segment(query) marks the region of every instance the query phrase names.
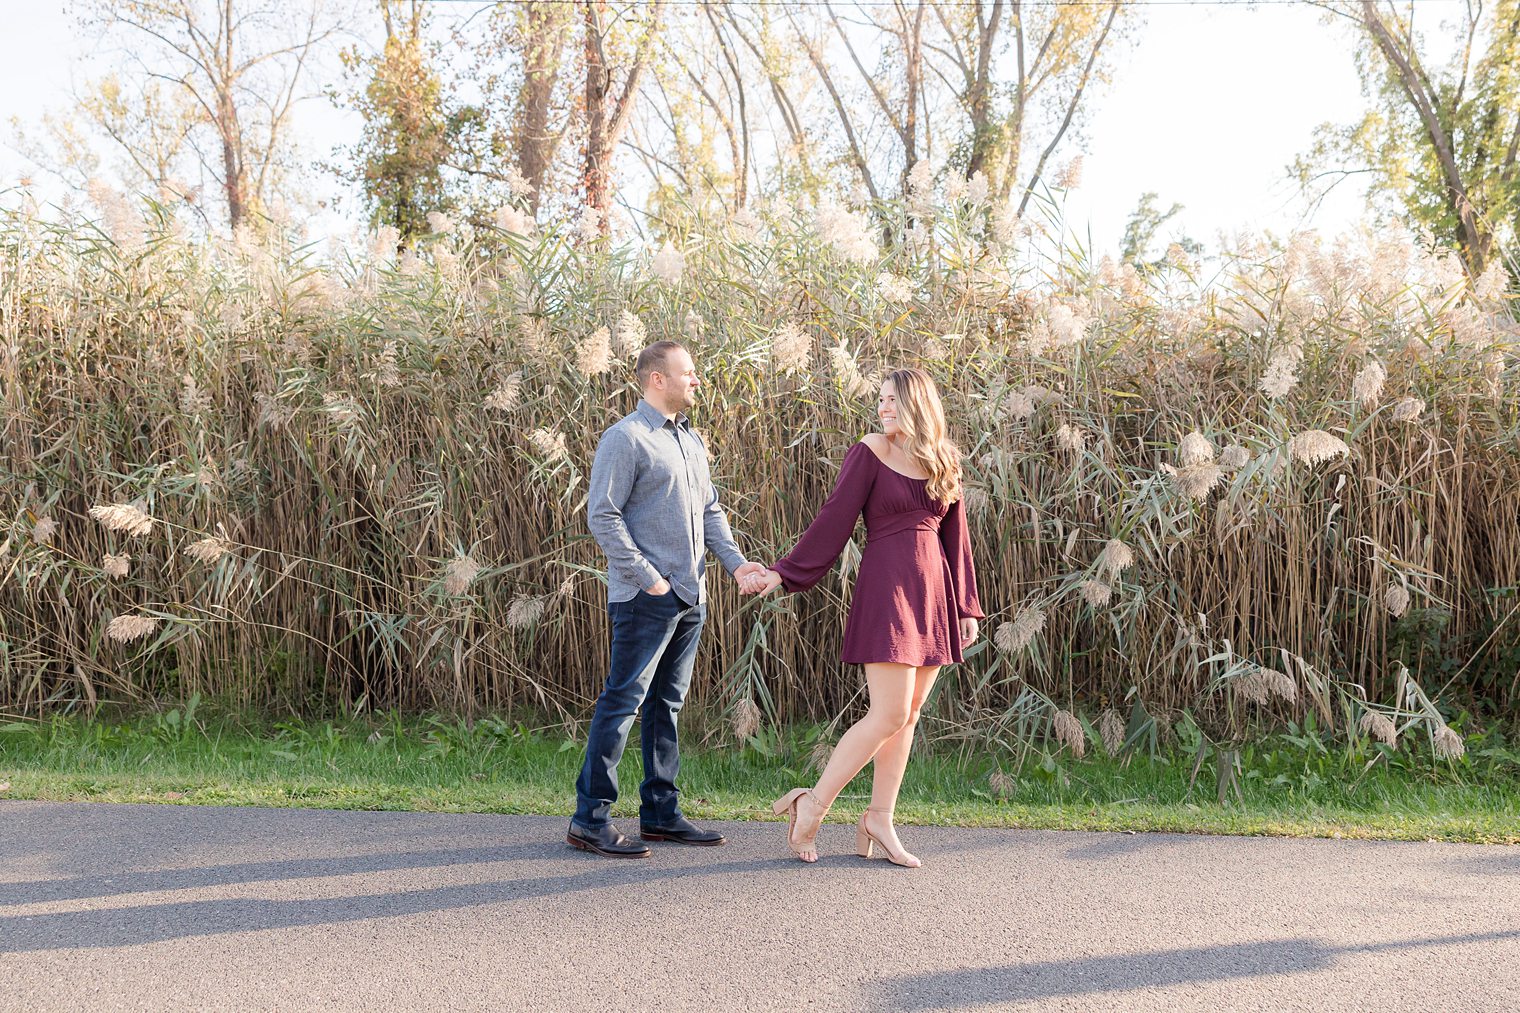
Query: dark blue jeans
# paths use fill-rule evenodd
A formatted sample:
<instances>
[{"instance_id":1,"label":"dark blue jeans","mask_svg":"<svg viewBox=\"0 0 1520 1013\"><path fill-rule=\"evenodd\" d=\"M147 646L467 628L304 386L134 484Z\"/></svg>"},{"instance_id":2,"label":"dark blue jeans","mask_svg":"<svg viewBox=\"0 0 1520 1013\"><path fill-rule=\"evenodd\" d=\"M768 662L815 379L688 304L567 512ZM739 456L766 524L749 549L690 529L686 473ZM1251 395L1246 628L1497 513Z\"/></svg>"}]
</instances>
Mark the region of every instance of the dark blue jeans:
<instances>
[{"instance_id":1,"label":"dark blue jeans","mask_svg":"<svg viewBox=\"0 0 1520 1013\"><path fill-rule=\"evenodd\" d=\"M691 680L696 649L706 613L705 605L687 606L673 590L658 598L641 591L628 601L610 603L611 639L610 672L593 714L583 768L576 784L577 807L573 822L592 830L608 824L610 807L618 799L618 768L635 715L640 714L644 779L641 785L640 824L665 825L680 816L675 780L679 769L677 718Z\"/></svg>"}]
</instances>

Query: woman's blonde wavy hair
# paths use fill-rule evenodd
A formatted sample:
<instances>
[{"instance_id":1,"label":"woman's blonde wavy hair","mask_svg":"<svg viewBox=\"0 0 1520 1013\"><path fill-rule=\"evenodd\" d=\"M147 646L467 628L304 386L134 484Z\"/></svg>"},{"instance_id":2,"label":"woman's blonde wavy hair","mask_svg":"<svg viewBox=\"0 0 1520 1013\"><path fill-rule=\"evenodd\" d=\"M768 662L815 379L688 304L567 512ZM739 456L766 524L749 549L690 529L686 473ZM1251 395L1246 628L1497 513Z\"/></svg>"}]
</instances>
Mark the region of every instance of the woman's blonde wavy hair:
<instances>
[{"instance_id":1,"label":"woman's blonde wavy hair","mask_svg":"<svg viewBox=\"0 0 1520 1013\"><path fill-rule=\"evenodd\" d=\"M952 504L962 498L961 451L950 438L942 403L935 383L927 373L917 367L893 370L884 380L892 384L897 401L897 426L903 437L903 448L910 460L928 475L927 490L930 496L946 504Z\"/></svg>"}]
</instances>

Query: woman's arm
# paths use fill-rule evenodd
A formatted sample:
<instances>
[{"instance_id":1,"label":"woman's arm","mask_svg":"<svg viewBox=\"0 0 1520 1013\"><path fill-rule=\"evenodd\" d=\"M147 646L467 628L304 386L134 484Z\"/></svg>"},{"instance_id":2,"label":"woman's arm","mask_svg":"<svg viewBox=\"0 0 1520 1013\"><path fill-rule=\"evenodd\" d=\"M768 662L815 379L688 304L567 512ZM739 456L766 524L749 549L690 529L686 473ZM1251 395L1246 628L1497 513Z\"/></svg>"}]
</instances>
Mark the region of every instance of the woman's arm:
<instances>
[{"instance_id":1,"label":"woman's arm","mask_svg":"<svg viewBox=\"0 0 1520 1013\"><path fill-rule=\"evenodd\" d=\"M978 600L972 552L963 500L959 500L951 505L940 526L939 534L946 559L950 566L953 582L954 601L958 618L986 618Z\"/></svg>"},{"instance_id":2,"label":"woman's arm","mask_svg":"<svg viewBox=\"0 0 1520 1013\"><path fill-rule=\"evenodd\" d=\"M876 454L862 441L847 452L834 488L814 519L790 553L776 562L772 568L787 591L796 592L808 589L817 584L834 564L853 531L870 493L878 467Z\"/></svg>"}]
</instances>

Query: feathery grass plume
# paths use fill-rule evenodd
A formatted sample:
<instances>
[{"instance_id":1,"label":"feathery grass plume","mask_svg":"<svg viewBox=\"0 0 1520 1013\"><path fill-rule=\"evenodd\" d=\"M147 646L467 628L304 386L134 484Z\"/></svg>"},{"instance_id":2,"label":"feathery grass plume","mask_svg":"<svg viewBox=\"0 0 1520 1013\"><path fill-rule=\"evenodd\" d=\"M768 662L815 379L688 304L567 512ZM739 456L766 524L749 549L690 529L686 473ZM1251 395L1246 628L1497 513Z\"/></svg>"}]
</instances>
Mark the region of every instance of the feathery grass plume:
<instances>
[{"instance_id":1,"label":"feathery grass plume","mask_svg":"<svg viewBox=\"0 0 1520 1013\"><path fill-rule=\"evenodd\" d=\"M593 205L587 204L582 206L581 213L576 226L577 233L583 241L592 242L599 240L602 236L602 227L605 216L604 212Z\"/></svg>"},{"instance_id":2,"label":"feathery grass plume","mask_svg":"<svg viewBox=\"0 0 1520 1013\"><path fill-rule=\"evenodd\" d=\"M1298 434L1292 438L1290 447L1293 457L1302 463L1313 466L1340 457L1349 455L1350 449L1342 440L1323 430L1311 429Z\"/></svg>"},{"instance_id":3,"label":"feathery grass plume","mask_svg":"<svg viewBox=\"0 0 1520 1013\"><path fill-rule=\"evenodd\" d=\"M1044 407L1061 404L1062 395L1058 392L1044 386L1036 384L1030 384L1023 387L1023 392L1039 407Z\"/></svg>"},{"instance_id":4,"label":"feathery grass plume","mask_svg":"<svg viewBox=\"0 0 1520 1013\"><path fill-rule=\"evenodd\" d=\"M555 593L558 597L567 597L573 594L576 582L576 576L572 573L563 580Z\"/></svg>"},{"instance_id":5,"label":"feathery grass plume","mask_svg":"<svg viewBox=\"0 0 1520 1013\"><path fill-rule=\"evenodd\" d=\"M840 385L848 397L862 398L873 392L873 384L861 373L855 356L845 344L829 347L828 353L834 378Z\"/></svg>"},{"instance_id":6,"label":"feathery grass plume","mask_svg":"<svg viewBox=\"0 0 1520 1013\"><path fill-rule=\"evenodd\" d=\"M759 238L762 222L752 209L748 207L742 207L733 214L728 221L729 228L736 239L747 242L753 242Z\"/></svg>"},{"instance_id":7,"label":"feathery grass plume","mask_svg":"<svg viewBox=\"0 0 1520 1013\"><path fill-rule=\"evenodd\" d=\"M1417 422L1426 411L1426 405L1423 400L1410 396L1406 396L1396 403L1391 414L1393 421L1403 423Z\"/></svg>"},{"instance_id":8,"label":"feathery grass plume","mask_svg":"<svg viewBox=\"0 0 1520 1013\"><path fill-rule=\"evenodd\" d=\"M438 211L430 211L426 217L430 231L434 234L446 235L453 232L455 228L455 221L448 215Z\"/></svg>"},{"instance_id":9,"label":"feathery grass plume","mask_svg":"<svg viewBox=\"0 0 1520 1013\"><path fill-rule=\"evenodd\" d=\"M1465 744L1461 736L1443 722L1433 733L1433 745L1436 756L1443 759L1454 759L1462 757L1466 752Z\"/></svg>"},{"instance_id":10,"label":"feathery grass plume","mask_svg":"<svg viewBox=\"0 0 1520 1013\"><path fill-rule=\"evenodd\" d=\"M545 597L521 594L517 594L510 600L505 621L507 626L517 629L523 629L536 625L542 617L547 603Z\"/></svg>"},{"instance_id":11,"label":"feathery grass plume","mask_svg":"<svg viewBox=\"0 0 1520 1013\"><path fill-rule=\"evenodd\" d=\"M997 203L990 215L991 236L994 242L1005 249L1012 246L1018 238L1020 219L1015 201L1010 199Z\"/></svg>"},{"instance_id":12,"label":"feathery grass plume","mask_svg":"<svg viewBox=\"0 0 1520 1013\"><path fill-rule=\"evenodd\" d=\"M546 320L539 316L528 316L523 318L518 332L523 350L528 357L535 360L551 358L555 351L552 333Z\"/></svg>"},{"instance_id":13,"label":"feathery grass plume","mask_svg":"<svg viewBox=\"0 0 1520 1013\"><path fill-rule=\"evenodd\" d=\"M808 368L812 342L810 337L796 321L788 320L782 322L770 336L770 354L771 364L774 369L787 372L798 372Z\"/></svg>"},{"instance_id":14,"label":"feathery grass plume","mask_svg":"<svg viewBox=\"0 0 1520 1013\"><path fill-rule=\"evenodd\" d=\"M821 739L814 744L809 753L808 764L809 768L815 771L822 772L826 767L834 749L834 743L826 739Z\"/></svg>"},{"instance_id":15,"label":"feathery grass plume","mask_svg":"<svg viewBox=\"0 0 1520 1013\"><path fill-rule=\"evenodd\" d=\"M159 625L159 619L148 616L126 614L116 616L108 623L105 631L108 638L120 643L125 643L153 633Z\"/></svg>"},{"instance_id":16,"label":"feathery grass plume","mask_svg":"<svg viewBox=\"0 0 1520 1013\"><path fill-rule=\"evenodd\" d=\"M876 288L882 298L891 303L907 303L913 299L913 287L910 280L904 277L890 273L882 272L877 275Z\"/></svg>"},{"instance_id":17,"label":"feathery grass plume","mask_svg":"<svg viewBox=\"0 0 1520 1013\"><path fill-rule=\"evenodd\" d=\"M1063 423L1057 430L1054 437L1058 448L1069 454L1080 454L1086 447L1087 435L1081 428L1069 423Z\"/></svg>"},{"instance_id":18,"label":"feathery grass plume","mask_svg":"<svg viewBox=\"0 0 1520 1013\"><path fill-rule=\"evenodd\" d=\"M603 326L598 328L578 343L576 351L576 367L583 376L590 377L606 373L611 367L612 357L611 334L607 327Z\"/></svg>"},{"instance_id":19,"label":"feathery grass plume","mask_svg":"<svg viewBox=\"0 0 1520 1013\"><path fill-rule=\"evenodd\" d=\"M200 387L192 374L186 372L182 377L182 390L180 400L181 413L191 417L196 417L208 414L211 408L210 395Z\"/></svg>"},{"instance_id":20,"label":"feathery grass plume","mask_svg":"<svg viewBox=\"0 0 1520 1013\"><path fill-rule=\"evenodd\" d=\"M110 578L122 578L127 576L131 556L124 554L120 555L104 554L102 562L102 570Z\"/></svg>"},{"instance_id":21,"label":"feathery grass plume","mask_svg":"<svg viewBox=\"0 0 1520 1013\"><path fill-rule=\"evenodd\" d=\"M1240 696L1249 702L1264 706L1269 702L1269 691L1267 683L1260 669L1256 669L1233 676L1228 681L1228 685Z\"/></svg>"},{"instance_id":22,"label":"feathery grass plume","mask_svg":"<svg viewBox=\"0 0 1520 1013\"><path fill-rule=\"evenodd\" d=\"M534 187L527 177L523 175L518 166L509 164L505 171L506 180L510 197L517 198L529 196L534 192Z\"/></svg>"},{"instance_id":23,"label":"feathery grass plume","mask_svg":"<svg viewBox=\"0 0 1520 1013\"><path fill-rule=\"evenodd\" d=\"M1297 694L1296 684L1290 676L1278 670L1266 667L1260 667L1259 672L1263 684L1268 692L1291 704L1296 702Z\"/></svg>"},{"instance_id":24,"label":"feathery grass plume","mask_svg":"<svg viewBox=\"0 0 1520 1013\"><path fill-rule=\"evenodd\" d=\"M1049 308L1047 315L1047 325L1049 329L1051 343L1058 348L1068 347L1080 343L1084 339L1088 325L1087 319L1079 315L1066 303L1056 303Z\"/></svg>"},{"instance_id":25,"label":"feathery grass plume","mask_svg":"<svg viewBox=\"0 0 1520 1013\"><path fill-rule=\"evenodd\" d=\"M212 565L232 551L232 545L225 539L213 536L197 540L185 548L184 552L199 562L206 565Z\"/></svg>"},{"instance_id":26,"label":"feathery grass plume","mask_svg":"<svg viewBox=\"0 0 1520 1013\"><path fill-rule=\"evenodd\" d=\"M522 211L510 205L505 205L495 210L493 214L493 223L495 227L507 233L522 236L532 236L535 224L532 218Z\"/></svg>"},{"instance_id":27,"label":"feathery grass plume","mask_svg":"<svg viewBox=\"0 0 1520 1013\"><path fill-rule=\"evenodd\" d=\"M377 361L377 366L371 376L377 385L384 387L394 387L400 385L400 377L397 361L399 342L393 340L386 343Z\"/></svg>"},{"instance_id":28,"label":"feathery grass plume","mask_svg":"<svg viewBox=\"0 0 1520 1013\"><path fill-rule=\"evenodd\" d=\"M447 282L456 285L461 281L463 274L460 258L453 250L443 246L438 246L433 249L433 257L439 276Z\"/></svg>"},{"instance_id":29,"label":"feathery grass plume","mask_svg":"<svg viewBox=\"0 0 1520 1013\"><path fill-rule=\"evenodd\" d=\"M1053 182L1055 188L1065 190L1079 189L1083 178L1084 158L1083 154L1077 154L1066 162L1057 173Z\"/></svg>"},{"instance_id":30,"label":"feathery grass plume","mask_svg":"<svg viewBox=\"0 0 1520 1013\"><path fill-rule=\"evenodd\" d=\"M253 399L259 410L255 425L262 427L267 427L273 431L278 431L291 421L295 414L295 409L282 404L276 397L263 392L254 392Z\"/></svg>"},{"instance_id":31,"label":"feathery grass plume","mask_svg":"<svg viewBox=\"0 0 1520 1013\"><path fill-rule=\"evenodd\" d=\"M967 486L963 492L963 499L966 510L976 517L985 516L991 505L991 498L985 490L979 487Z\"/></svg>"},{"instance_id":32,"label":"feathery grass plume","mask_svg":"<svg viewBox=\"0 0 1520 1013\"><path fill-rule=\"evenodd\" d=\"M1397 746L1397 734L1395 725L1389 718L1377 711L1367 710L1363 715L1359 723L1359 729L1362 734L1390 746Z\"/></svg>"},{"instance_id":33,"label":"feathery grass plume","mask_svg":"<svg viewBox=\"0 0 1520 1013\"><path fill-rule=\"evenodd\" d=\"M1107 574L1111 578L1117 578L1122 572L1134 563L1134 551L1125 543L1118 539L1109 539L1105 544L1099 559L1100 572Z\"/></svg>"},{"instance_id":34,"label":"feathery grass plume","mask_svg":"<svg viewBox=\"0 0 1520 1013\"><path fill-rule=\"evenodd\" d=\"M1181 468L1175 468L1169 465L1163 465L1161 470L1172 478L1174 486L1185 495L1192 499L1199 500L1206 498L1221 480L1222 472L1220 466L1212 462L1188 465Z\"/></svg>"},{"instance_id":35,"label":"feathery grass plume","mask_svg":"<svg viewBox=\"0 0 1520 1013\"><path fill-rule=\"evenodd\" d=\"M685 256L673 246L667 239L662 247L653 257L650 265L652 274L664 284L672 286L677 285L680 281L685 269Z\"/></svg>"},{"instance_id":36,"label":"feathery grass plume","mask_svg":"<svg viewBox=\"0 0 1520 1013\"><path fill-rule=\"evenodd\" d=\"M1059 743L1069 749L1075 758L1082 759L1086 754L1086 741L1084 732L1079 720L1069 711L1063 709L1056 712L1053 719L1053 725L1055 736Z\"/></svg>"},{"instance_id":37,"label":"feathery grass plume","mask_svg":"<svg viewBox=\"0 0 1520 1013\"><path fill-rule=\"evenodd\" d=\"M1046 620L1046 613L1037 607L1026 606L1015 616L1014 620L1000 624L994 636L995 646L1005 654L1015 654L1027 648L1044 628Z\"/></svg>"},{"instance_id":38,"label":"feathery grass plume","mask_svg":"<svg viewBox=\"0 0 1520 1013\"><path fill-rule=\"evenodd\" d=\"M967 179L966 197L969 203L974 206L979 205L986 201L989 194L990 184L988 179L984 172L978 170Z\"/></svg>"},{"instance_id":39,"label":"feathery grass plume","mask_svg":"<svg viewBox=\"0 0 1520 1013\"><path fill-rule=\"evenodd\" d=\"M687 338L698 339L706 332L706 322L702 315L694 308L688 310L682 321L682 329Z\"/></svg>"},{"instance_id":40,"label":"feathery grass plume","mask_svg":"<svg viewBox=\"0 0 1520 1013\"><path fill-rule=\"evenodd\" d=\"M55 536L58 529L58 523L49 517L41 517L36 520L31 532L33 540L36 544L45 545L50 543Z\"/></svg>"},{"instance_id":41,"label":"feathery grass plume","mask_svg":"<svg viewBox=\"0 0 1520 1013\"><path fill-rule=\"evenodd\" d=\"M527 439L538 457L546 463L551 464L569 460L565 434L556 430L544 428L534 428L528 434Z\"/></svg>"},{"instance_id":42,"label":"feathery grass plume","mask_svg":"<svg viewBox=\"0 0 1520 1013\"><path fill-rule=\"evenodd\" d=\"M1083 582L1081 586L1083 596L1089 606L1096 609L1106 606L1112 598L1112 587L1104 581L1090 579Z\"/></svg>"},{"instance_id":43,"label":"feathery grass plume","mask_svg":"<svg viewBox=\"0 0 1520 1013\"><path fill-rule=\"evenodd\" d=\"M966 194L968 183L965 177L961 176L957 173L952 172L945 180L944 193L947 203L952 206L959 204Z\"/></svg>"},{"instance_id":44,"label":"feathery grass plume","mask_svg":"<svg viewBox=\"0 0 1520 1013\"><path fill-rule=\"evenodd\" d=\"M505 377L487 397L484 402L486 407L496 411L509 412L516 408L520 401L521 390L523 379L522 370L517 370Z\"/></svg>"},{"instance_id":45,"label":"feathery grass plume","mask_svg":"<svg viewBox=\"0 0 1520 1013\"><path fill-rule=\"evenodd\" d=\"M478 562L468 554L460 553L447 562L443 568L442 585L446 595L456 597L466 594L481 568Z\"/></svg>"},{"instance_id":46,"label":"feathery grass plume","mask_svg":"<svg viewBox=\"0 0 1520 1013\"><path fill-rule=\"evenodd\" d=\"M1281 352L1276 354L1270 359L1266 370L1259 384L1259 388L1269 399L1281 399L1287 396L1297 384L1300 359L1296 354Z\"/></svg>"},{"instance_id":47,"label":"feathery grass plume","mask_svg":"<svg viewBox=\"0 0 1520 1013\"><path fill-rule=\"evenodd\" d=\"M613 345L620 357L629 358L636 357L648 343L646 328L641 318L629 309L624 308L612 333Z\"/></svg>"},{"instance_id":48,"label":"feathery grass plume","mask_svg":"<svg viewBox=\"0 0 1520 1013\"><path fill-rule=\"evenodd\" d=\"M126 253L136 253L142 250L148 241L142 215L133 208L122 195L98 178L93 178L87 182L86 190L90 200L102 214L101 226L106 235Z\"/></svg>"},{"instance_id":49,"label":"feathery grass plume","mask_svg":"<svg viewBox=\"0 0 1520 1013\"><path fill-rule=\"evenodd\" d=\"M396 256L400 241L400 233L396 228L387 225L378 227L370 236L369 249L372 258L377 261L389 261Z\"/></svg>"},{"instance_id":50,"label":"feathery grass plume","mask_svg":"<svg viewBox=\"0 0 1520 1013\"><path fill-rule=\"evenodd\" d=\"M878 255L878 246L872 235L870 224L864 215L858 214L830 199L819 202L815 217L815 224L821 239L847 261L863 263L875 260Z\"/></svg>"},{"instance_id":51,"label":"feathery grass plume","mask_svg":"<svg viewBox=\"0 0 1520 1013\"><path fill-rule=\"evenodd\" d=\"M862 553L854 538L847 540L840 553L838 567L841 578L846 581L851 580L858 570L862 557Z\"/></svg>"},{"instance_id":52,"label":"feathery grass plume","mask_svg":"<svg viewBox=\"0 0 1520 1013\"><path fill-rule=\"evenodd\" d=\"M398 272L405 277L418 277L425 271L426 265L417 255L414 247L408 246L401 251L397 267Z\"/></svg>"},{"instance_id":53,"label":"feathery grass plume","mask_svg":"<svg viewBox=\"0 0 1520 1013\"><path fill-rule=\"evenodd\" d=\"M1007 800L1015 794L1017 786L1015 779L1000 769L995 769L989 774L988 783L989 788L994 797L999 800Z\"/></svg>"},{"instance_id":54,"label":"feathery grass plume","mask_svg":"<svg viewBox=\"0 0 1520 1013\"><path fill-rule=\"evenodd\" d=\"M1386 371L1380 363L1373 361L1364 366L1354 377L1352 385L1352 394L1354 399L1364 406L1370 406L1380 400L1387 377Z\"/></svg>"},{"instance_id":55,"label":"feathery grass plume","mask_svg":"<svg viewBox=\"0 0 1520 1013\"><path fill-rule=\"evenodd\" d=\"M746 697L736 705L732 719L732 726L735 737L741 742L754 736L760 730L762 714L760 709L753 699Z\"/></svg>"},{"instance_id":56,"label":"feathery grass plume","mask_svg":"<svg viewBox=\"0 0 1520 1013\"><path fill-rule=\"evenodd\" d=\"M1214 461L1216 450L1214 446L1201 432L1194 431L1187 434L1180 442L1178 446L1178 454L1181 465L1185 467Z\"/></svg>"},{"instance_id":57,"label":"feathery grass plume","mask_svg":"<svg viewBox=\"0 0 1520 1013\"><path fill-rule=\"evenodd\" d=\"M1013 391L1008 394L1004 402L1005 411L1009 418L1015 421L1025 421L1033 416L1037 408L1034 400L1026 391Z\"/></svg>"},{"instance_id":58,"label":"feathery grass plume","mask_svg":"<svg viewBox=\"0 0 1520 1013\"><path fill-rule=\"evenodd\" d=\"M1219 467L1228 470L1234 470L1243 467L1251 461L1251 452L1243 446L1238 444L1231 444L1220 454Z\"/></svg>"},{"instance_id":59,"label":"feathery grass plume","mask_svg":"<svg viewBox=\"0 0 1520 1013\"><path fill-rule=\"evenodd\" d=\"M1406 586L1399 584L1390 583L1386 588L1384 594L1384 601L1387 611L1396 618L1402 618L1406 613L1411 601L1411 596Z\"/></svg>"},{"instance_id":60,"label":"feathery grass plume","mask_svg":"<svg viewBox=\"0 0 1520 1013\"><path fill-rule=\"evenodd\" d=\"M1102 713L1099 724L1100 736L1106 753L1110 756L1116 755L1123 746L1125 735L1125 724L1119 713L1110 707Z\"/></svg>"},{"instance_id":61,"label":"feathery grass plume","mask_svg":"<svg viewBox=\"0 0 1520 1013\"><path fill-rule=\"evenodd\" d=\"M342 429L351 429L357 427L361 419L359 407L350 395L342 391L330 391L323 394L323 409Z\"/></svg>"},{"instance_id":62,"label":"feathery grass plume","mask_svg":"<svg viewBox=\"0 0 1520 1013\"><path fill-rule=\"evenodd\" d=\"M934 213L934 170L928 159L920 159L911 167L907 179L908 196L907 209L910 217L921 220L932 218Z\"/></svg>"},{"instance_id":63,"label":"feathery grass plume","mask_svg":"<svg viewBox=\"0 0 1520 1013\"><path fill-rule=\"evenodd\" d=\"M88 511L89 515L109 530L123 532L130 536L139 537L150 534L153 523L152 518L143 510L132 504L93 505Z\"/></svg>"}]
</instances>

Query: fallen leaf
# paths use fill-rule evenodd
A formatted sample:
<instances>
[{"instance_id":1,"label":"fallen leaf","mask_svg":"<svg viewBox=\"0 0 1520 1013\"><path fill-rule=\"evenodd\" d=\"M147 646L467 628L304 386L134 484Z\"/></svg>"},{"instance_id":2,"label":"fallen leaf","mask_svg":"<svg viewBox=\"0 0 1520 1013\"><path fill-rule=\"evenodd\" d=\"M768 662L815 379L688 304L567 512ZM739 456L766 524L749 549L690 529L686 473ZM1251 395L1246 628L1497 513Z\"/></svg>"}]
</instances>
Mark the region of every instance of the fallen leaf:
<instances>
[{"instance_id":1,"label":"fallen leaf","mask_svg":"<svg viewBox=\"0 0 1520 1013\"><path fill-rule=\"evenodd\" d=\"M169 800L176 800L184 798L184 792L166 792L164 797Z\"/></svg>"},{"instance_id":2,"label":"fallen leaf","mask_svg":"<svg viewBox=\"0 0 1520 1013\"><path fill-rule=\"evenodd\" d=\"M11 786L11 782L5 781L0 783L0 792L4 792L9 790Z\"/></svg>"}]
</instances>

